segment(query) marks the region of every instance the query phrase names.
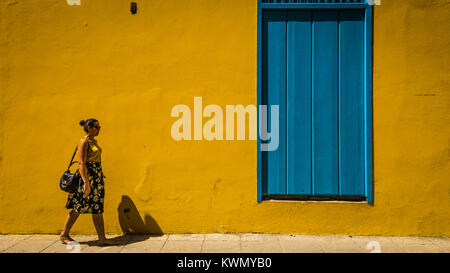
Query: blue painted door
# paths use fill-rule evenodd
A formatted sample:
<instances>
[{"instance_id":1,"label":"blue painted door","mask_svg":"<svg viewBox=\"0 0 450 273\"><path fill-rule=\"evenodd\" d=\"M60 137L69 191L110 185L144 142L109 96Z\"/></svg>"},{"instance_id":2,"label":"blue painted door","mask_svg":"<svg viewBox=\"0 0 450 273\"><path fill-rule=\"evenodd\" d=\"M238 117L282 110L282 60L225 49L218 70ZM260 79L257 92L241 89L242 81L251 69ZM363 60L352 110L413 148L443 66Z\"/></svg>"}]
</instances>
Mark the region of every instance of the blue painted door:
<instances>
[{"instance_id":1,"label":"blue painted door","mask_svg":"<svg viewBox=\"0 0 450 273\"><path fill-rule=\"evenodd\" d=\"M263 15L262 48L263 52L262 73L262 105L280 105L280 144L277 151L262 153L262 163L263 195L343 196L365 196L364 157L364 11L355 9L343 10L298 10L264 11Z\"/></svg>"}]
</instances>

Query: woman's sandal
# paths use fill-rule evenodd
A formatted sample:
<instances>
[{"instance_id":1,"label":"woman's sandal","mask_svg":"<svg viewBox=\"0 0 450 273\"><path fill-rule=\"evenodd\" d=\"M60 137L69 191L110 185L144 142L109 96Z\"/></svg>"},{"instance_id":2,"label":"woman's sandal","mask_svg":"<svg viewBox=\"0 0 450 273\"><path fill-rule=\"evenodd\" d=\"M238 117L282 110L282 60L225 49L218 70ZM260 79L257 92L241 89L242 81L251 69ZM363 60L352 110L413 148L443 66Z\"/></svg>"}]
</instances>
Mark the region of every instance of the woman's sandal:
<instances>
[{"instance_id":1,"label":"woman's sandal","mask_svg":"<svg viewBox=\"0 0 450 273\"><path fill-rule=\"evenodd\" d=\"M60 239L63 244L68 244L73 241L74 241L70 236L66 235L60 235Z\"/></svg>"}]
</instances>

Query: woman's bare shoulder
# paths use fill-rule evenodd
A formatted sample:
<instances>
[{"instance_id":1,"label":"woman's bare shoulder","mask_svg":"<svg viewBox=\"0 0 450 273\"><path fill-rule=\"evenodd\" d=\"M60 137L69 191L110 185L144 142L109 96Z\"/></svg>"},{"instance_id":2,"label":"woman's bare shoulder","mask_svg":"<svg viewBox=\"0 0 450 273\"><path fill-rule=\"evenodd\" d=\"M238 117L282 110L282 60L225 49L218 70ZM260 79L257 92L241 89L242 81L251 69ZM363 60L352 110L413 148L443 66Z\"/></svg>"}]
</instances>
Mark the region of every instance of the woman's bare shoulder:
<instances>
[{"instance_id":1,"label":"woman's bare shoulder","mask_svg":"<svg viewBox=\"0 0 450 273\"><path fill-rule=\"evenodd\" d=\"M88 141L86 138L81 138L79 144L81 147L84 147Z\"/></svg>"}]
</instances>

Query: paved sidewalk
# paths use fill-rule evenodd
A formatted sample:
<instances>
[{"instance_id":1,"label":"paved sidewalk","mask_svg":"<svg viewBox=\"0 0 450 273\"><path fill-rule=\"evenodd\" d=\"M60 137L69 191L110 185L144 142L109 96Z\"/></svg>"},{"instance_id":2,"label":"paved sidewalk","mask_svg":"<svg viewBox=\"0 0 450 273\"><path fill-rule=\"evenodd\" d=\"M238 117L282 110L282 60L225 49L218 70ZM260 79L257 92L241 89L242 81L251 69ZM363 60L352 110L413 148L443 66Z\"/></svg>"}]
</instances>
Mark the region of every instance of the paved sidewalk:
<instances>
[{"instance_id":1,"label":"paved sidewalk","mask_svg":"<svg viewBox=\"0 0 450 273\"><path fill-rule=\"evenodd\" d=\"M22 253L26 252L37 253L67 253L71 252L94 253L139 253L143 252L150 253L166 253L170 252L185 253L300 253L368 253L372 252L393 253L450 253L450 238L386 237L351 236L314 236L292 235L258 234L166 234L161 236L151 235L127 235L107 236L117 240L121 245L105 247L90 246L90 242L94 241L98 238L93 235L75 235L71 236L78 242L71 245L63 245L59 240L59 235L0 235L0 253Z\"/></svg>"}]
</instances>

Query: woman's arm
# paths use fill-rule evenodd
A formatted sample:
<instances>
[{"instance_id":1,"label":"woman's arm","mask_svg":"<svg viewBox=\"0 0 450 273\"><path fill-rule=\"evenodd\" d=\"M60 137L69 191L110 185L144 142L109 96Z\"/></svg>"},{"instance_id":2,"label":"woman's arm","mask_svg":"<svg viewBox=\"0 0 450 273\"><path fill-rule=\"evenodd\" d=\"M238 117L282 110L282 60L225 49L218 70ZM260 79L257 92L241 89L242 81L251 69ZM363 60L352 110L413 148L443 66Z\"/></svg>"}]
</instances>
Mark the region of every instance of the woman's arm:
<instances>
[{"instance_id":1,"label":"woman's arm","mask_svg":"<svg viewBox=\"0 0 450 273\"><path fill-rule=\"evenodd\" d=\"M79 168L80 174L84 182L84 193L85 195L89 195L90 191L89 181L87 173L87 169L85 165L85 163L87 159L87 152L88 144L86 140L81 140L78 146L78 150L79 150L78 156Z\"/></svg>"}]
</instances>

